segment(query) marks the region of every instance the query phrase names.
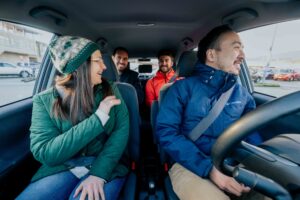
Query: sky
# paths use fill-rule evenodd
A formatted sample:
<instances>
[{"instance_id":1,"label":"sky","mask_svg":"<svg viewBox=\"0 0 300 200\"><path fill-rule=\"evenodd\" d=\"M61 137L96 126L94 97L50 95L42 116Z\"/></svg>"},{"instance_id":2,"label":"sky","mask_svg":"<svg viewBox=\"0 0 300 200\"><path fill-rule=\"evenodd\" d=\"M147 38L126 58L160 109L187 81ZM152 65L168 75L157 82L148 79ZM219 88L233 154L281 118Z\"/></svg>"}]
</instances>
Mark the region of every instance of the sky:
<instances>
[{"instance_id":1,"label":"sky","mask_svg":"<svg viewBox=\"0 0 300 200\"><path fill-rule=\"evenodd\" d=\"M246 56L247 61L253 62L258 61L266 63L270 56L274 62L278 62L290 64L295 62L300 65L300 20L295 20L274 25L270 25L242 32L239 33L244 44L244 49ZM285 58L287 55L294 56L293 60ZM273 40L273 47L270 55L270 48L272 45Z\"/></svg>"}]
</instances>

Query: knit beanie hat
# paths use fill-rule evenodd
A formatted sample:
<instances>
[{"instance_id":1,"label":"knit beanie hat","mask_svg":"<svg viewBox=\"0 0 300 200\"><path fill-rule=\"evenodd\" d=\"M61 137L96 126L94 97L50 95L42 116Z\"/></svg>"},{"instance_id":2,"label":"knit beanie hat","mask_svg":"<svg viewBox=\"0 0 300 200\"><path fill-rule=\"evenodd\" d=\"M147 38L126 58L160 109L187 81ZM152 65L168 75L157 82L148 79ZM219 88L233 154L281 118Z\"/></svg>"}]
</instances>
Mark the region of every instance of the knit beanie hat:
<instances>
[{"instance_id":1,"label":"knit beanie hat","mask_svg":"<svg viewBox=\"0 0 300 200\"><path fill-rule=\"evenodd\" d=\"M69 74L73 72L89 58L94 51L99 50L99 48L97 44L87 39L79 37L73 36L60 36L51 41L49 45L49 49L52 61L56 69L60 72L64 74Z\"/></svg>"}]
</instances>

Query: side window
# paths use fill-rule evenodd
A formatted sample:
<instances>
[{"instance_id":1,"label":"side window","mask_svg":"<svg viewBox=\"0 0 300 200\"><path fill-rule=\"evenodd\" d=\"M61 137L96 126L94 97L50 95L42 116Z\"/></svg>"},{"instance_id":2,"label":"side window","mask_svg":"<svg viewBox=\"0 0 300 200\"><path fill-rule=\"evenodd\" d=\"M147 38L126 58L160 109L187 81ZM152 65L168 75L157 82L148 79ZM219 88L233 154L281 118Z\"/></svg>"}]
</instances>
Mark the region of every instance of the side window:
<instances>
[{"instance_id":1,"label":"side window","mask_svg":"<svg viewBox=\"0 0 300 200\"><path fill-rule=\"evenodd\" d=\"M241 32L240 35L245 47L246 60L254 86L254 91L277 97L281 96L300 90L300 45L299 41L300 33L300 20L286 22L270 25L249 30Z\"/></svg>"},{"instance_id":2,"label":"side window","mask_svg":"<svg viewBox=\"0 0 300 200\"><path fill-rule=\"evenodd\" d=\"M53 34L29 27L2 21L0 21L0 91L1 95L0 102L0 106L1 106L20 100L27 98L32 96L36 78L38 74L43 57L47 47Z\"/></svg>"}]
</instances>

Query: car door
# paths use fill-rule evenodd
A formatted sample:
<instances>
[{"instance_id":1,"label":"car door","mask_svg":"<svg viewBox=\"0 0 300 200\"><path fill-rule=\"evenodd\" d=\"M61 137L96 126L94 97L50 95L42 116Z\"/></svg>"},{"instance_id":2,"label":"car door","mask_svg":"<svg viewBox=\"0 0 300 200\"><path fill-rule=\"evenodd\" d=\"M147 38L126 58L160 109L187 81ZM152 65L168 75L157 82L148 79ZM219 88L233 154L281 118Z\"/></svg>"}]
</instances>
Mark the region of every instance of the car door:
<instances>
[{"instance_id":1,"label":"car door","mask_svg":"<svg viewBox=\"0 0 300 200\"><path fill-rule=\"evenodd\" d=\"M0 63L0 76L3 75L5 75L5 72L4 63Z\"/></svg>"},{"instance_id":2,"label":"car door","mask_svg":"<svg viewBox=\"0 0 300 200\"><path fill-rule=\"evenodd\" d=\"M12 65L8 63L4 63L4 68L7 75L14 75L19 74L17 67Z\"/></svg>"},{"instance_id":3,"label":"car door","mask_svg":"<svg viewBox=\"0 0 300 200\"><path fill-rule=\"evenodd\" d=\"M0 63L0 75L2 75L6 76L12 74L13 70L12 66L6 63Z\"/></svg>"},{"instance_id":4,"label":"car door","mask_svg":"<svg viewBox=\"0 0 300 200\"><path fill-rule=\"evenodd\" d=\"M300 20L297 20L265 26L241 32L240 35L245 47L246 61L243 76L242 80L252 93L256 102L257 106L289 94L300 90L300 82L296 78L292 81L275 80L270 78L267 76L269 71L277 72L279 71L291 69L297 71L300 67L300 47L296 41L299 41L300 29ZM281 133L300 133L300 127L298 124L300 120L300 112L292 115L284 117L272 122L260 130L265 140ZM250 78L249 71L260 71L263 75L261 82L254 82L254 80Z\"/></svg>"},{"instance_id":5,"label":"car door","mask_svg":"<svg viewBox=\"0 0 300 200\"><path fill-rule=\"evenodd\" d=\"M47 55L46 47L53 35L39 30L30 28L30 30L27 34L23 34L23 37L16 32L9 32L4 29L0 31L0 37L3 32L5 37L11 41L11 46L8 46L0 42L0 47L3 51L0 58L0 62L3 63L8 60L12 61L13 63L22 62L25 60L33 57L38 60L43 62L43 69L46 71L41 71L38 79L34 78L25 81L21 78L4 77L0 78L0 90L1 94L0 103L0 185L0 199L13 199L28 185L33 173L35 173L39 165L33 158L29 146L29 129L31 124L32 102L32 95L46 87L47 74L51 73L47 69L47 59L44 59L44 55ZM19 48L13 45L27 39L26 37L31 37L34 46L40 41L40 46L44 46L46 48L36 50L33 55L28 53L26 49ZM9 26L16 26L26 32L29 28L27 27L7 22L1 21L2 24L9 24ZM38 41L33 38L42 36L44 34L46 40ZM20 59L20 51L23 55L22 60Z\"/></svg>"}]
</instances>

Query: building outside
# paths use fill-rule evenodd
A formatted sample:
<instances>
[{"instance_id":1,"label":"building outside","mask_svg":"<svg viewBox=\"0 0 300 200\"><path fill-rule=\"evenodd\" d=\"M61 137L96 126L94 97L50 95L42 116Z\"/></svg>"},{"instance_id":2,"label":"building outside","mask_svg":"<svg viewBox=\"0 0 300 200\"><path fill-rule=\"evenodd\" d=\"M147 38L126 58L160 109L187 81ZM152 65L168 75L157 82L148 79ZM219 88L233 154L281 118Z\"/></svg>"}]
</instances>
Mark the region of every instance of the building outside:
<instances>
[{"instance_id":1,"label":"building outside","mask_svg":"<svg viewBox=\"0 0 300 200\"><path fill-rule=\"evenodd\" d=\"M27 67L39 64L43 58L44 53L47 47L46 43L50 38L45 39L46 36L44 35L43 31L36 30L32 28L26 27L21 25L13 24L8 22L0 21L0 62L4 62L12 64L19 66L23 66Z\"/></svg>"}]
</instances>

